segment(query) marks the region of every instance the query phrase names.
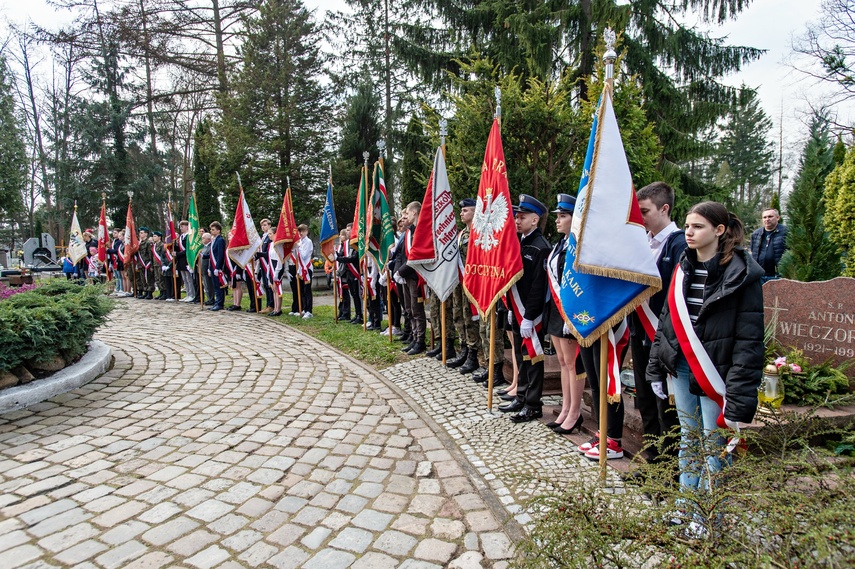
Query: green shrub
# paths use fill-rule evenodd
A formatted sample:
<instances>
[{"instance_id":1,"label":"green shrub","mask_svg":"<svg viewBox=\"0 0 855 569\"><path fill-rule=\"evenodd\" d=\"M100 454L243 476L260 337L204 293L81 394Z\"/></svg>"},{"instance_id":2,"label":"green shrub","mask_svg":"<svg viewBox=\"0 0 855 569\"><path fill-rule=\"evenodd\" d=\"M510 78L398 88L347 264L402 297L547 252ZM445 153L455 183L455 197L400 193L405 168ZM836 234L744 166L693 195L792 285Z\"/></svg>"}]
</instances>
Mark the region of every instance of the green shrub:
<instances>
[{"instance_id":1,"label":"green shrub","mask_svg":"<svg viewBox=\"0 0 855 569\"><path fill-rule=\"evenodd\" d=\"M707 478L709 491L690 491L673 482L679 467L678 462L638 465L642 475L632 487L613 480L611 488L598 486L595 476L578 480L562 491L537 497L530 506L536 515L529 536L517 546L518 556L511 565L516 568L662 568L727 569L824 567L829 568L851 567L855 554L855 478L852 473L852 459L824 449L811 446L811 440L845 436L851 441L852 425L837 427L816 417L814 411L806 414L785 413L759 417L767 425L759 432L745 433L750 451L739 455L731 466ZM699 445L716 443L698 432Z\"/></svg>"},{"instance_id":2,"label":"green shrub","mask_svg":"<svg viewBox=\"0 0 855 569\"><path fill-rule=\"evenodd\" d=\"M99 285L81 286L71 282L57 280L28 292L14 295L0 303L0 372L9 371L21 365L27 366L47 361L59 356L69 362L82 356L97 327L103 323L115 303L104 295L103 287Z\"/></svg>"}]
</instances>

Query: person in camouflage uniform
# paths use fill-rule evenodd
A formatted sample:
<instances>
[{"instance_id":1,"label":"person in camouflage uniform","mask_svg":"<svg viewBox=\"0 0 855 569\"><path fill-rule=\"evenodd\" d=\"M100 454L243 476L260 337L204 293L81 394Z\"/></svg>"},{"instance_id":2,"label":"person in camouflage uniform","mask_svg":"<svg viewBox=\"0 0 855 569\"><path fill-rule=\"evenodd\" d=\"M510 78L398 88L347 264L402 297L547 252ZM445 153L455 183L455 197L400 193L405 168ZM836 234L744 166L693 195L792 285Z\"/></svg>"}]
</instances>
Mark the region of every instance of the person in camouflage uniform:
<instances>
[{"instance_id":1,"label":"person in camouflage uniform","mask_svg":"<svg viewBox=\"0 0 855 569\"><path fill-rule=\"evenodd\" d=\"M154 271L152 255L152 242L149 236L151 231L146 227L140 227L138 231L139 235L139 245L138 250L135 256L136 266L136 280L137 298L150 300L153 299L153 294L155 286L154 279Z\"/></svg>"},{"instance_id":2,"label":"person in camouflage uniform","mask_svg":"<svg viewBox=\"0 0 855 569\"><path fill-rule=\"evenodd\" d=\"M432 334L435 343L435 347L425 353L426 357L434 357L438 360L442 361L441 322L441 311L442 303L432 289L430 289L430 318ZM456 358L455 343L455 327L450 326L448 321L450 313L452 309L451 302L447 302L446 307L446 359Z\"/></svg>"},{"instance_id":3,"label":"person in camouflage uniform","mask_svg":"<svg viewBox=\"0 0 855 569\"><path fill-rule=\"evenodd\" d=\"M461 352L457 357L447 362L447 368L461 368L461 373L468 373L474 371L478 368L478 352L480 348L479 325L477 313L473 314L472 306L460 283L452 293L452 310L454 327L461 342ZM460 215L464 227L458 234L458 246L462 265L465 265L467 256L470 231L476 203L473 198L467 198L458 202L461 208Z\"/></svg>"},{"instance_id":4,"label":"person in camouflage uniform","mask_svg":"<svg viewBox=\"0 0 855 569\"><path fill-rule=\"evenodd\" d=\"M152 269L154 273L154 279L159 293L155 300L161 300L174 301L173 292L173 282L172 277L173 259L167 247L163 242L163 234L159 231L153 231L151 239Z\"/></svg>"}]
</instances>

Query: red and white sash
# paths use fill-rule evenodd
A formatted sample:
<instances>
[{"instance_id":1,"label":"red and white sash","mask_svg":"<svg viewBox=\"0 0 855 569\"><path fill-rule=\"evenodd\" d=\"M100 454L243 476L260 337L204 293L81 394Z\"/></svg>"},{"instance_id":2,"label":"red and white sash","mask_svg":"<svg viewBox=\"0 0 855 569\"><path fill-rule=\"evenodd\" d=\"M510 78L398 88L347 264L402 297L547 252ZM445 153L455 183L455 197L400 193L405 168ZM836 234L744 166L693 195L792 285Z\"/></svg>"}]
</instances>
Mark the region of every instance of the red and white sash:
<instances>
[{"instance_id":1,"label":"red and white sash","mask_svg":"<svg viewBox=\"0 0 855 569\"><path fill-rule=\"evenodd\" d=\"M659 325L659 319L650 307L648 299L636 308L636 313L648 338L652 343L654 339L656 331Z\"/></svg>"},{"instance_id":2,"label":"red and white sash","mask_svg":"<svg viewBox=\"0 0 855 569\"><path fill-rule=\"evenodd\" d=\"M161 266L164 264L163 261L162 257L157 253L156 245L154 243L152 246L152 251L153 257L156 263Z\"/></svg>"},{"instance_id":3,"label":"red and white sash","mask_svg":"<svg viewBox=\"0 0 855 569\"><path fill-rule=\"evenodd\" d=\"M616 328L610 328L608 333L607 354L608 377L607 388L607 398L610 403L614 403L619 401L621 396L620 367L621 366L620 355L629 341L630 334L627 320L625 317Z\"/></svg>"},{"instance_id":4,"label":"red and white sash","mask_svg":"<svg viewBox=\"0 0 855 569\"><path fill-rule=\"evenodd\" d=\"M555 306L558 310L561 316L562 321L567 321L560 298L560 283L561 275L558 274L558 265L560 257L566 250L567 241L565 237L553 250L547 262L547 271L549 290L552 299Z\"/></svg>"},{"instance_id":5,"label":"red and white sash","mask_svg":"<svg viewBox=\"0 0 855 569\"><path fill-rule=\"evenodd\" d=\"M706 396L715 402L721 410L716 424L721 428L731 427L738 431L736 425L729 425L724 418L724 409L726 405L726 388L725 383L714 364L693 327L688 310L684 290L685 273L678 264L668 293L668 301L675 334L681 349L696 380Z\"/></svg>"},{"instance_id":6,"label":"red and white sash","mask_svg":"<svg viewBox=\"0 0 855 569\"><path fill-rule=\"evenodd\" d=\"M539 334L542 327L542 314L536 317L533 322L534 328L531 338L522 338L523 356L524 360L529 360L534 364L544 359L543 349L539 339ZM522 301L516 283L510 289L511 310L518 326L521 326L524 316L524 305Z\"/></svg>"}]
</instances>

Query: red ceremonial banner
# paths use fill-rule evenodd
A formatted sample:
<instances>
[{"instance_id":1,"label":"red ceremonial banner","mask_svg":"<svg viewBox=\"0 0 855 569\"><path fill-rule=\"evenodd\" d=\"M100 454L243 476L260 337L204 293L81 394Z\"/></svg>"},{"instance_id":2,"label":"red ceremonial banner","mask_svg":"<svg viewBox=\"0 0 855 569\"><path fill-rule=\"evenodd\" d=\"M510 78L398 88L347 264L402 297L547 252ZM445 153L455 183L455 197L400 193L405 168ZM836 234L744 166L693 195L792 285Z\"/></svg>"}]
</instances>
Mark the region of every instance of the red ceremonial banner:
<instances>
[{"instance_id":1,"label":"red ceremonial banner","mask_svg":"<svg viewBox=\"0 0 855 569\"><path fill-rule=\"evenodd\" d=\"M477 308L482 318L486 317L493 308L496 302L521 276L523 271L519 240L516 231L498 119L494 119L487 144L476 203L475 214L471 230L463 284L465 292Z\"/></svg>"},{"instance_id":2,"label":"red ceremonial banner","mask_svg":"<svg viewBox=\"0 0 855 569\"><path fill-rule=\"evenodd\" d=\"M293 207L291 199L291 190L289 186L284 197L276 232L273 241L273 246L275 247L280 259L284 261L289 254L296 243L300 238L293 211Z\"/></svg>"},{"instance_id":3,"label":"red ceremonial banner","mask_svg":"<svg viewBox=\"0 0 855 569\"><path fill-rule=\"evenodd\" d=\"M132 204L129 202L126 218L124 249L123 262L128 263L139 248L139 240L135 225L134 218L132 212Z\"/></svg>"}]
</instances>

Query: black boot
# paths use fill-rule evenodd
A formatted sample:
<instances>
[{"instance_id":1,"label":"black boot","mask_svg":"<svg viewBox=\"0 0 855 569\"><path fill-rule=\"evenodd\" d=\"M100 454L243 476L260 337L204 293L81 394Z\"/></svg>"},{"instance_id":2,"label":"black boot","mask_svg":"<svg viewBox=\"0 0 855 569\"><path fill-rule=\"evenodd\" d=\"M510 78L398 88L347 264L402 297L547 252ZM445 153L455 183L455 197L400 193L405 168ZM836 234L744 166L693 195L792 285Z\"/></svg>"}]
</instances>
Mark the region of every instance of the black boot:
<instances>
[{"instance_id":1,"label":"black boot","mask_svg":"<svg viewBox=\"0 0 855 569\"><path fill-rule=\"evenodd\" d=\"M425 341L416 341L412 347L406 352L408 355L412 356L423 353L426 348Z\"/></svg>"},{"instance_id":2,"label":"black boot","mask_svg":"<svg viewBox=\"0 0 855 569\"><path fill-rule=\"evenodd\" d=\"M474 371L479 367L478 360L477 352L473 350L474 351L470 351L464 364L459 370L461 374L466 374L470 373Z\"/></svg>"},{"instance_id":3,"label":"black boot","mask_svg":"<svg viewBox=\"0 0 855 569\"><path fill-rule=\"evenodd\" d=\"M151 292L147 292L144 298L147 300L152 300L153 298L153 293Z\"/></svg>"},{"instance_id":4,"label":"black boot","mask_svg":"<svg viewBox=\"0 0 855 569\"><path fill-rule=\"evenodd\" d=\"M402 352L406 353L415 346L416 342L416 340L412 340L410 343L402 348L401 351Z\"/></svg>"},{"instance_id":5,"label":"black boot","mask_svg":"<svg viewBox=\"0 0 855 569\"><path fill-rule=\"evenodd\" d=\"M412 342L412 337L411 332L407 331L402 335L400 336L395 339L397 341L402 342L406 345Z\"/></svg>"},{"instance_id":6,"label":"black boot","mask_svg":"<svg viewBox=\"0 0 855 569\"><path fill-rule=\"evenodd\" d=\"M488 368L480 368L472 374L472 380L477 383L483 382L487 381L488 377Z\"/></svg>"},{"instance_id":7,"label":"black boot","mask_svg":"<svg viewBox=\"0 0 855 569\"><path fill-rule=\"evenodd\" d=\"M449 340L447 343L445 356L447 361L456 357L456 353L453 340ZM440 352L436 357L437 360L441 362L442 360L442 353Z\"/></svg>"},{"instance_id":8,"label":"black boot","mask_svg":"<svg viewBox=\"0 0 855 569\"><path fill-rule=\"evenodd\" d=\"M425 354L426 357L435 357L439 355L441 358L442 349L442 345L440 341L435 347L430 350L428 350Z\"/></svg>"},{"instance_id":9,"label":"black boot","mask_svg":"<svg viewBox=\"0 0 855 569\"><path fill-rule=\"evenodd\" d=\"M464 345L459 353L455 358L447 357L446 367L453 369L457 368L463 365L467 359L469 351L468 347Z\"/></svg>"},{"instance_id":10,"label":"black boot","mask_svg":"<svg viewBox=\"0 0 855 569\"><path fill-rule=\"evenodd\" d=\"M504 362L500 363L494 363L494 369L493 388L505 385L509 385L503 374ZM484 385L486 388L487 386L486 379Z\"/></svg>"}]
</instances>

